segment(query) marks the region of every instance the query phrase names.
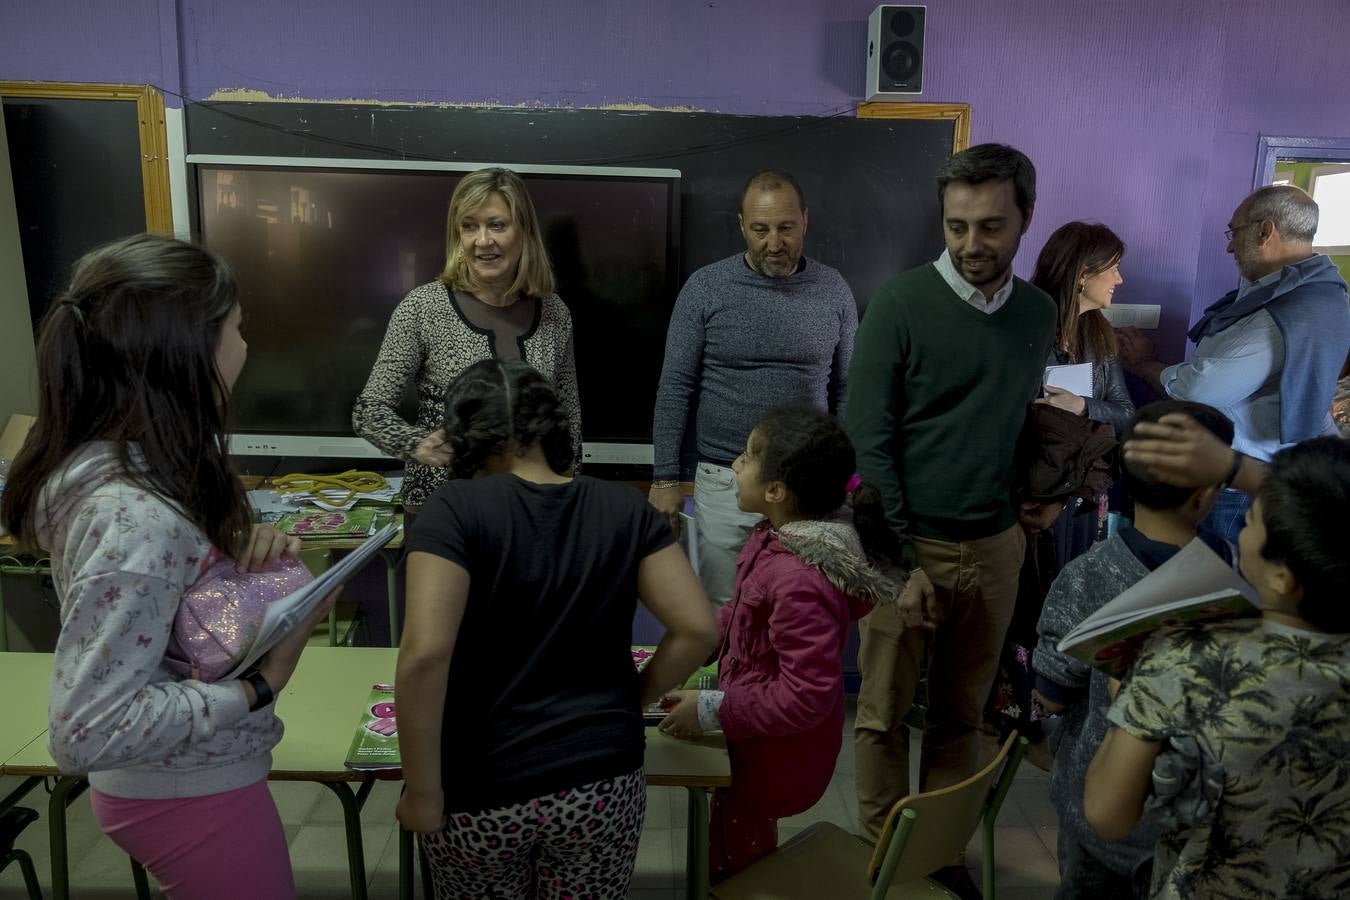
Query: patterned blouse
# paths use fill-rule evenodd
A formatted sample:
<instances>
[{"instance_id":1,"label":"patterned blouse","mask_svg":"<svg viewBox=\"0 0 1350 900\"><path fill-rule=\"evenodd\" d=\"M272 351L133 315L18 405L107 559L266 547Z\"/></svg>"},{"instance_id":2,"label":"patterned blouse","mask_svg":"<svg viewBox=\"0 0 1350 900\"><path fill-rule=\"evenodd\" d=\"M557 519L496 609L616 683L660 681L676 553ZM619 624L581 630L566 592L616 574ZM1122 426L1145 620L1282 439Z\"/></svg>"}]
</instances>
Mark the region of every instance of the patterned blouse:
<instances>
[{"instance_id":1,"label":"patterned blouse","mask_svg":"<svg viewBox=\"0 0 1350 900\"><path fill-rule=\"evenodd\" d=\"M1163 740L1176 734L1206 739L1224 769L1223 795L1210 821L1201 826L1164 834L1156 847L1152 898L1341 897L1350 895L1350 668L1350 636L1308 632L1257 618L1221 623L1200 623L1156 636L1147 646L1108 714L1109 722L1142 740Z\"/></svg>"},{"instance_id":2,"label":"patterned blouse","mask_svg":"<svg viewBox=\"0 0 1350 900\"><path fill-rule=\"evenodd\" d=\"M395 308L369 379L353 407L353 425L355 432L386 453L407 462L403 496L405 506L417 508L448 478L448 469L423 465L411 460L418 444L442 425L445 391L450 382L473 363L496 357L493 335L468 323L442 283L437 281L414 288ZM581 457L581 422L570 312L555 293L539 301L534 324L519 340L521 359L552 380L560 400L569 415L577 462ZM410 381L415 384L418 398L416 424L408 424L396 411Z\"/></svg>"}]
</instances>

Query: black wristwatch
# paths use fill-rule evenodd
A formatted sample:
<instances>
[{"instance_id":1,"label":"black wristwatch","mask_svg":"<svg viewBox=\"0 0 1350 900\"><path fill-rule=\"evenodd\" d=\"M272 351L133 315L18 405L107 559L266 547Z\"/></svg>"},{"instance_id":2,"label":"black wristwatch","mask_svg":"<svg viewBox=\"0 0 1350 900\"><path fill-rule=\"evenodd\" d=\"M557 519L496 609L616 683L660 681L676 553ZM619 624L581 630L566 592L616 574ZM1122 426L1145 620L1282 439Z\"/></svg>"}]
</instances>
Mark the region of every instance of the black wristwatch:
<instances>
[{"instance_id":1,"label":"black wristwatch","mask_svg":"<svg viewBox=\"0 0 1350 900\"><path fill-rule=\"evenodd\" d=\"M244 672L239 678L253 687L256 697L255 701L249 708L250 712L258 711L274 701L273 690L257 667L253 666Z\"/></svg>"}]
</instances>

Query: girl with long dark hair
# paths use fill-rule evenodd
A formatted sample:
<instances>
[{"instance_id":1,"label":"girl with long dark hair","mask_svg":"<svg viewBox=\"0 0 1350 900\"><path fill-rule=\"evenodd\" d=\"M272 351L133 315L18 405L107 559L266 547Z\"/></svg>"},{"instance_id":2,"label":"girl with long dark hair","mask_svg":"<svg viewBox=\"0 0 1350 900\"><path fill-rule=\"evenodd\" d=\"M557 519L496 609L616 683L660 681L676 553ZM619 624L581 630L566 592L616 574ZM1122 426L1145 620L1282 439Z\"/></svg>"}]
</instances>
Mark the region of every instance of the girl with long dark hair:
<instances>
[{"instance_id":1,"label":"girl with long dark hair","mask_svg":"<svg viewBox=\"0 0 1350 900\"><path fill-rule=\"evenodd\" d=\"M37 347L39 410L36 423L12 466L0 513L22 548L49 552L62 621L50 691L49 750L64 772L88 774L94 816L106 834L148 869L173 898L294 897L294 885L284 832L265 780L283 727L269 703L287 684L313 625L326 613L327 603L239 679L208 683L181 675L165 658L179 603L214 557L231 556L240 571L266 571L284 554L295 555L300 542L252 522L244 491L228 462L224 426L229 393L247 358L234 278L223 262L206 250L171 238L144 234L95 249L76 263L70 282L44 321Z\"/></svg>"}]
</instances>

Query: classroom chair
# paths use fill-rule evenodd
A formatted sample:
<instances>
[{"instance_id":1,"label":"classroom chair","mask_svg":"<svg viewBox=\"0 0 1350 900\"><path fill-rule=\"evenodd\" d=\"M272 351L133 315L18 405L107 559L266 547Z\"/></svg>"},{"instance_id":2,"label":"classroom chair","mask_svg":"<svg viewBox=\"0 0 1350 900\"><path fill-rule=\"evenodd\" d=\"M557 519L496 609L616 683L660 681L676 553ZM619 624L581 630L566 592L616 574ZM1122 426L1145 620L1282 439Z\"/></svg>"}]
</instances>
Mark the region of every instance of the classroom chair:
<instances>
[{"instance_id":1,"label":"classroom chair","mask_svg":"<svg viewBox=\"0 0 1350 900\"><path fill-rule=\"evenodd\" d=\"M38 819L38 814L34 809L23 807L13 807L0 814L0 873L13 862L17 862L23 877L30 900L42 900L42 893L31 857L24 851L13 846L18 837L27 826Z\"/></svg>"},{"instance_id":2,"label":"classroom chair","mask_svg":"<svg viewBox=\"0 0 1350 900\"><path fill-rule=\"evenodd\" d=\"M826 821L813 825L744 870L715 886L712 893L717 900L782 900L829 897L833 900L914 900L918 898L953 898L957 896L926 876L956 860L978 826L982 833L983 898L994 900L994 826L1000 808L1028 744L1013 731L989 766L958 785L904 797L890 811L876 846Z\"/></svg>"}]
</instances>

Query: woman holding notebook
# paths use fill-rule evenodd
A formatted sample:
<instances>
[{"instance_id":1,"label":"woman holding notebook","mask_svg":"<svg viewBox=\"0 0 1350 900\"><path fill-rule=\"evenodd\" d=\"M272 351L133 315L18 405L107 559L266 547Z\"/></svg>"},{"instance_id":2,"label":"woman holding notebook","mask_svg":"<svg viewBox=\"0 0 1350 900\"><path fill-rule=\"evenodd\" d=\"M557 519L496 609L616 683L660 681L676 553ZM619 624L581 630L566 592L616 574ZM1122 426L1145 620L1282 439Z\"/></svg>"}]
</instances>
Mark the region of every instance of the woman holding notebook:
<instances>
[{"instance_id":1,"label":"woman holding notebook","mask_svg":"<svg viewBox=\"0 0 1350 900\"><path fill-rule=\"evenodd\" d=\"M1124 282L1119 269L1126 246L1107 226L1076 221L1063 225L1052 234L1039 255L1031 282L1055 299L1059 312L1056 341L1046 366L1091 365L1091 394L1081 395L1048 385L1044 402L1096 421L1109 423L1119 437L1134 413L1134 405L1125 386L1123 371L1117 356L1117 343L1112 327L1102 310L1110 306L1115 288Z\"/></svg>"}]
</instances>

